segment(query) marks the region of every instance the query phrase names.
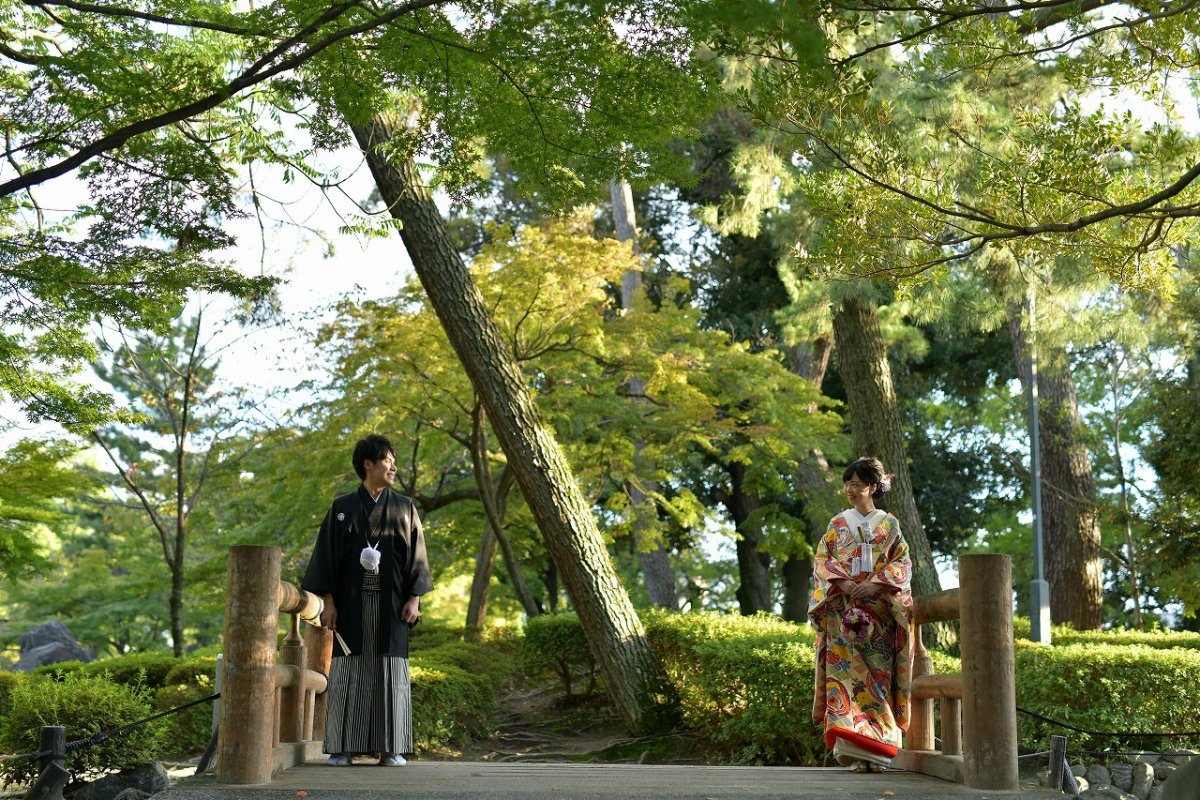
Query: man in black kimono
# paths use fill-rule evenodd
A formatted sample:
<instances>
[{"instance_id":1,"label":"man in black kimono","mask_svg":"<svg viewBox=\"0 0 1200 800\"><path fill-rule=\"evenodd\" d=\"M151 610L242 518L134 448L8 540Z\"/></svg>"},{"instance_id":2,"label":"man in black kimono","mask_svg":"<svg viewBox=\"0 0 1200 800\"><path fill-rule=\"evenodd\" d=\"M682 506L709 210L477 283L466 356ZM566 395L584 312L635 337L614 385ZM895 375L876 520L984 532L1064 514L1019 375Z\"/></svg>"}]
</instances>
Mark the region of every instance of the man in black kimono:
<instances>
[{"instance_id":1,"label":"man in black kimono","mask_svg":"<svg viewBox=\"0 0 1200 800\"><path fill-rule=\"evenodd\" d=\"M321 624L337 633L330 670L324 748L332 765L350 764L354 755L379 754L379 765L400 766L406 762L401 753L412 753L411 700L408 657L410 627L419 620L419 597L433 588L421 525L413 501L391 488L396 476L396 451L387 438L372 434L355 443L353 466L362 483L356 491L336 498L324 519L302 584L303 588L325 598Z\"/></svg>"}]
</instances>

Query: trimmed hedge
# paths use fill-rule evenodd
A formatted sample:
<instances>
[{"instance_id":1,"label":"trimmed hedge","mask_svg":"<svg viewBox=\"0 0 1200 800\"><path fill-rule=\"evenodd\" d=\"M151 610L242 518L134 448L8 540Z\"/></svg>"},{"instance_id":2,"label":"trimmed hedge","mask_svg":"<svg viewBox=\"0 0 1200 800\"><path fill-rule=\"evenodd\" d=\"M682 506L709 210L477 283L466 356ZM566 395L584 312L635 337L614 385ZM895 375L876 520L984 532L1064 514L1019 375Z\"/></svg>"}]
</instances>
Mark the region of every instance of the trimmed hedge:
<instances>
[{"instance_id":1,"label":"trimmed hedge","mask_svg":"<svg viewBox=\"0 0 1200 800\"><path fill-rule=\"evenodd\" d=\"M1185 648L1161 649L1144 645L1064 644L1016 648L1017 706L1090 731L1142 733L1192 731L1200 730L1200 700L1193 688L1200 685L1200 650ZM1088 749L1116 746L1138 749L1200 747L1200 739L1149 739L1142 737L1099 737L1072 731L1018 713L1018 730L1023 745L1044 750L1052 733L1067 735L1073 747Z\"/></svg>"},{"instance_id":2,"label":"trimmed hedge","mask_svg":"<svg viewBox=\"0 0 1200 800\"><path fill-rule=\"evenodd\" d=\"M486 734L496 703L496 691L511 678L518 662L519 638L500 632L480 643L464 642L462 630L436 626L414 639L410 660L413 706L414 745L421 749L442 747L462 743L474 737ZM437 646L426 646L435 641Z\"/></svg>"},{"instance_id":3,"label":"trimmed hedge","mask_svg":"<svg viewBox=\"0 0 1200 800\"><path fill-rule=\"evenodd\" d=\"M815 764L827 758L820 730L811 723L813 668L813 630L764 616L750 618L716 614L679 614L657 611L642 615L648 636L678 693L683 724L709 741L728 761L736 763ZM1130 632L1080 633L1065 629L1053 648L1018 642L1016 662L1017 706L1079 727L1102 732L1159 732L1196 730L1200 712L1200 699L1187 688L1200 685L1200 651L1190 646L1191 634L1131 634L1135 637L1154 637L1155 645L1130 645ZM553 658L572 658L575 671L586 666L576 648L567 648L572 624L583 637L573 614L531 619L527 626L525 663L544 663ZM1091 748L1114 745L1151 749L1161 742L1135 737L1100 738L1066 730L1018 714L1020 743L1035 751L1045 749L1050 733L1066 733L1074 747ZM931 649L935 673L958 672L961 668L959 658ZM1171 739L1163 747L1199 747L1200 740ZM548 646L557 648L541 653L529 651ZM1084 641L1071 645L1069 633ZM1172 647L1161 646L1168 641L1183 643Z\"/></svg>"},{"instance_id":4,"label":"trimmed hedge","mask_svg":"<svg viewBox=\"0 0 1200 800\"><path fill-rule=\"evenodd\" d=\"M1159 649L1172 649L1179 648L1200 650L1200 632L1183 632L1159 629L1142 632L1129 629L1119 629L1100 631L1078 631L1068 624L1052 625L1051 634L1051 642L1055 645L1084 644L1098 644L1110 646L1143 646ZM1029 640L1032 626L1028 617L1015 617L1014 622L1014 635L1019 646L1023 644L1039 646Z\"/></svg>"},{"instance_id":5,"label":"trimmed hedge","mask_svg":"<svg viewBox=\"0 0 1200 800\"><path fill-rule=\"evenodd\" d=\"M764 616L746 618L715 614L673 614L658 612L643 616L650 642L661 658L679 697L684 724L705 736L734 764L810 764L820 762L825 753L821 730L811 722L814 665L812 630Z\"/></svg>"}]
</instances>

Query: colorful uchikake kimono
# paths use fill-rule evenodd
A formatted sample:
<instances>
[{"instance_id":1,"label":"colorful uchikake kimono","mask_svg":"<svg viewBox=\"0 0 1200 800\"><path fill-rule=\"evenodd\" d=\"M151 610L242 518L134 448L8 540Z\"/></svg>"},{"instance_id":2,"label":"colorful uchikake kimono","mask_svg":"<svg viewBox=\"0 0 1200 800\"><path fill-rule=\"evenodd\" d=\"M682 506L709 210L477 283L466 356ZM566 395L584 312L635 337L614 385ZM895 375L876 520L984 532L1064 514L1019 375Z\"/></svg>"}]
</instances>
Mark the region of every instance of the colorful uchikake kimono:
<instances>
[{"instance_id":1,"label":"colorful uchikake kimono","mask_svg":"<svg viewBox=\"0 0 1200 800\"><path fill-rule=\"evenodd\" d=\"M813 721L824 727L824 741L840 764L867 761L887 765L896 754L909 722L909 700L913 657L911 575L909 551L896 518L878 509L865 516L850 508L832 519L814 554L814 586L808 614L815 628L815 675ZM880 582L888 588L875 596L854 600L830 582L837 579Z\"/></svg>"}]
</instances>

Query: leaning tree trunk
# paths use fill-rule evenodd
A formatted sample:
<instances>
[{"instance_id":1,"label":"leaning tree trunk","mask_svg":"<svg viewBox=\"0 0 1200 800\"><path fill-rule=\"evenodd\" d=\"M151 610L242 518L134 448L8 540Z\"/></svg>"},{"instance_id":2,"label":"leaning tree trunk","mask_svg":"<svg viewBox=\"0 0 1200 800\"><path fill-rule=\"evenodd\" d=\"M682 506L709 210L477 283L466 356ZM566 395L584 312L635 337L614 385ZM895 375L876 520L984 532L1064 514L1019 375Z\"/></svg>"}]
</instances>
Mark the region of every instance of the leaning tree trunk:
<instances>
[{"instance_id":1,"label":"leaning tree trunk","mask_svg":"<svg viewBox=\"0 0 1200 800\"><path fill-rule=\"evenodd\" d=\"M1102 622L1103 596L1100 529L1096 489L1066 350L1061 347L1048 347L1039 344L1037 381L1042 489L1043 562L1050 589L1050 606L1052 622L1069 622L1079 630L1097 630ZM1008 306L1008 326L1021 379L1026 388L1031 384L1031 368L1021 305L1010 302Z\"/></svg>"},{"instance_id":2,"label":"leaning tree trunk","mask_svg":"<svg viewBox=\"0 0 1200 800\"><path fill-rule=\"evenodd\" d=\"M654 536L652 541L648 541L646 531L652 516L658 512L636 481L628 481L626 487L632 512L632 531L650 601L653 605L674 610L678 610L679 602L674 571L671 566L668 552L661 536ZM627 181L618 178L611 183L613 214L618 241L631 243L636 253L636 229L631 189ZM631 312L642 292L642 274L640 270L628 270L621 276L621 308ZM632 376L628 381L629 394L633 398L644 398L645 382L640 376ZM635 464L642 468L637 471L646 475L650 470L642 453L642 442L635 442ZM656 486L650 484L647 488L655 490ZM632 402L645 402L636 399Z\"/></svg>"},{"instance_id":3,"label":"leaning tree trunk","mask_svg":"<svg viewBox=\"0 0 1200 800\"><path fill-rule=\"evenodd\" d=\"M395 142L398 132L389 121L377 116L369 126L351 125L389 212L402 223L401 236L426 294L485 408L524 498L544 536L549 551L564 580L592 652L605 678L612 698L629 730L637 732L658 728L666 719L667 685L664 672L651 647L563 453L535 405L521 375L460 255L451 244L444 222L411 157L389 162L380 152L380 146Z\"/></svg>"},{"instance_id":4,"label":"leaning tree trunk","mask_svg":"<svg viewBox=\"0 0 1200 800\"><path fill-rule=\"evenodd\" d=\"M804 505L804 515L808 528L809 543L814 545L824 533L834 511L831 499L835 488L830 479L829 465L823 452L817 448L808 452L797 469L796 480L797 488ZM806 621L813 569L811 559L791 555L782 566L783 592L782 615L785 620L798 623ZM816 389L820 392L827 369L833 344L832 337L823 335L790 350L789 359L792 372L812 382ZM814 406L809 409L810 413L817 411Z\"/></svg>"},{"instance_id":5,"label":"leaning tree trunk","mask_svg":"<svg viewBox=\"0 0 1200 800\"><path fill-rule=\"evenodd\" d=\"M908 544L913 565L912 588L915 595L928 595L942 590L915 500L891 372L875 306L868 302L846 298L833 317L839 372L845 384L849 408L852 445L857 455L879 457L886 469L895 472L892 487L881 505L897 517L904 537Z\"/></svg>"},{"instance_id":6,"label":"leaning tree trunk","mask_svg":"<svg viewBox=\"0 0 1200 800\"><path fill-rule=\"evenodd\" d=\"M735 462L726 465L731 484L729 492L721 497L729 512L737 532L736 550L739 570L739 586L736 593L741 614L749 616L759 612L771 613L772 609L770 558L757 548L763 536L761 527L750 522L750 518L760 506L759 497L745 490L746 465Z\"/></svg>"}]
</instances>

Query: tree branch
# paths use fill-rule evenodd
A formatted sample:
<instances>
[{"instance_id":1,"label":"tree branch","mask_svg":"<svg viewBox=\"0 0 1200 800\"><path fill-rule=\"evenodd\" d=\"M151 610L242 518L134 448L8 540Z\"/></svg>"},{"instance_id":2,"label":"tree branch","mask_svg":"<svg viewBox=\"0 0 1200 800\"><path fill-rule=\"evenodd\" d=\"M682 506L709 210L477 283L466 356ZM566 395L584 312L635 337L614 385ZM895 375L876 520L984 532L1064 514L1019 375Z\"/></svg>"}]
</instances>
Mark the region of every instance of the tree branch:
<instances>
[{"instance_id":1,"label":"tree branch","mask_svg":"<svg viewBox=\"0 0 1200 800\"><path fill-rule=\"evenodd\" d=\"M319 41L268 68L270 63L292 48L302 44L322 26L332 21L357 4L350 2L333 5L317 19L272 49L235 79L216 91L187 105L121 127L99 138L68 157L47 166L36 169L0 184L0 198L66 174L100 154L116 149L134 137L184 120L217 107L244 90L284 72L294 69L337 42L387 24L400 17L418 10L445 3L450 0L412 0L365 23L335 31Z\"/></svg>"}]
</instances>

